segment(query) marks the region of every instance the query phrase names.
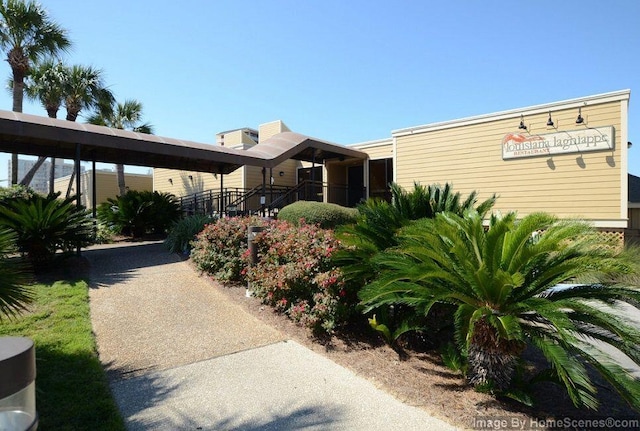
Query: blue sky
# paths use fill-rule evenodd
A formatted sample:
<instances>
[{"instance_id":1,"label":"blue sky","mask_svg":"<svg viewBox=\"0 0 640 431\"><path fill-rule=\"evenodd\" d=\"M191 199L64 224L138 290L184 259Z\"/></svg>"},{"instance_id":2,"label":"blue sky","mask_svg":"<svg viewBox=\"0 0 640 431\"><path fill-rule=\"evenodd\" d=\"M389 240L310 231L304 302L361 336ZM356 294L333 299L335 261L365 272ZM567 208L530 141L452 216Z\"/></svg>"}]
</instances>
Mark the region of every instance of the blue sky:
<instances>
[{"instance_id":1,"label":"blue sky","mask_svg":"<svg viewBox=\"0 0 640 431\"><path fill-rule=\"evenodd\" d=\"M146 120L153 124L158 135L201 142L214 142L216 132L242 127L253 127L279 118L295 131L344 145L389 137L391 130L631 88L629 139L637 144L630 150L629 172L640 175L640 110L637 106L640 89L640 2L634 0L494 1L256 0L176 1L74 0L45 0L41 2L57 22L67 29L74 45L65 58L68 63L90 65L101 68L118 101L133 98L143 102ZM0 90L0 109L12 109L10 92ZM27 102L23 112L46 115L42 107ZM0 155L0 179L4 178L7 154ZM11 75L8 65L3 61L5 77Z\"/></svg>"}]
</instances>

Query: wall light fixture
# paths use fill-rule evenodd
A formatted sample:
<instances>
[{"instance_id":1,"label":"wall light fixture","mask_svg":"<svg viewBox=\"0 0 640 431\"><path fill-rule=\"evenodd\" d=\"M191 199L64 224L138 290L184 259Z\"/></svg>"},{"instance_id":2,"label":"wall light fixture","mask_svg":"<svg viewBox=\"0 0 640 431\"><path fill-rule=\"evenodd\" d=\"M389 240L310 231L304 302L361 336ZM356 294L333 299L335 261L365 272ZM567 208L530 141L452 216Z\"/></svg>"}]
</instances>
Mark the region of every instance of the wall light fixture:
<instances>
[{"instance_id":1,"label":"wall light fixture","mask_svg":"<svg viewBox=\"0 0 640 431\"><path fill-rule=\"evenodd\" d=\"M553 127L554 125L554 121L553 121L551 116L551 112L549 110L549 117L546 125L550 127Z\"/></svg>"},{"instance_id":2,"label":"wall light fixture","mask_svg":"<svg viewBox=\"0 0 640 431\"><path fill-rule=\"evenodd\" d=\"M524 118L522 114L521 116L521 120L519 125L518 128L522 130L527 130L527 126L524 123Z\"/></svg>"}]
</instances>

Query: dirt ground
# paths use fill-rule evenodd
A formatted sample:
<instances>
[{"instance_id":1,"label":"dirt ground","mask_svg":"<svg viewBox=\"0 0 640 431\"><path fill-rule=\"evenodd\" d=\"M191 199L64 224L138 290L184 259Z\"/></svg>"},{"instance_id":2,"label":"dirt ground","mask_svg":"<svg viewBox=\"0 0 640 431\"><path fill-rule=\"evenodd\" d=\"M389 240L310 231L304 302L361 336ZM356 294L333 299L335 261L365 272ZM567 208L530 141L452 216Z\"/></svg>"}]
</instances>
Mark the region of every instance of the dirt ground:
<instances>
[{"instance_id":1,"label":"dirt ground","mask_svg":"<svg viewBox=\"0 0 640 431\"><path fill-rule=\"evenodd\" d=\"M632 411L620 397L602 382L598 382L599 390L600 408L598 412L575 409L562 389L551 385L535 387L536 408L530 408L509 400L497 400L489 395L476 392L467 385L463 377L442 365L439 353L434 351L422 352L407 350L408 356L401 360L398 353L384 344L379 337L367 331L346 331L322 340L313 337L309 330L297 325L285 316L275 313L270 307L262 305L256 298L246 298L244 287L224 287L212 280L212 287L221 290L230 298L256 317L286 334L291 338L365 378L405 403L425 410L432 415L464 429L497 429L488 426L486 420L505 419L499 429L593 429L589 427L581 427L570 421L570 427L548 427L551 418L559 421L591 418L640 419L640 414Z\"/></svg>"}]
</instances>

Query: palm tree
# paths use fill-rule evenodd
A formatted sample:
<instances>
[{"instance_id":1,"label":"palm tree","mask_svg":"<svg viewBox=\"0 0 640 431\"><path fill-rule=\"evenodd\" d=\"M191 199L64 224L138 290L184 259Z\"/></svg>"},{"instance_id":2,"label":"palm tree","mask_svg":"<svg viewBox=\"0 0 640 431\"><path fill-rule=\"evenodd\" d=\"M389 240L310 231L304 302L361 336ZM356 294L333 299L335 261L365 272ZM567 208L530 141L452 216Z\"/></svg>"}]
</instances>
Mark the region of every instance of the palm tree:
<instances>
[{"instance_id":1,"label":"palm tree","mask_svg":"<svg viewBox=\"0 0 640 431\"><path fill-rule=\"evenodd\" d=\"M135 132L149 134L153 134L153 126L148 123L141 124L143 107L141 102L129 99L122 103L117 103L114 109L113 104L101 105L99 111L87 119L89 123L119 129L129 129ZM124 165L116 164L117 178L120 196L123 196L126 192L126 188L124 174Z\"/></svg>"},{"instance_id":2,"label":"palm tree","mask_svg":"<svg viewBox=\"0 0 640 431\"><path fill-rule=\"evenodd\" d=\"M64 104L66 109L66 120L71 121L75 121L82 110L94 108L100 106L111 106L114 101L113 94L106 87L104 83L103 74L101 70L88 66L75 65L67 69L67 78L65 88ZM76 169L73 170L67 189L66 197L69 197L75 176Z\"/></svg>"},{"instance_id":3,"label":"palm tree","mask_svg":"<svg viewBox=\"0 0 640 431\"><path fill-rule=\"evenodd\" d=\"M52 58L49 58L44 61L35 65L31 70L30 74L25 84L25 90L27 97L34 100L38 100L46 110L49 118L55 118L64 98L68 69L60 62ZM20 182L20 184L28 186L31 182L35 174L47 158L41 155L34 165ZM49 182L49 192L53 194L55 175L55 157L51 157L51 162Z\"/></svg>"},{"instance_id":4,"label":"palm tree","mask_svg":"<svg viewBox=\"0 0 640 431\"><path fill-rule=\"evenodd\" d=\"M91 109L99 106L110 106L114 101L113 93L105 87L103 73L100 69L98 69L88 66L75 65L67 70L67 80L65 90L64 104L67 112L66 117L67 121L75 121L82 110L87 109Z\"/></svg>"},{"instance_id":5,"label":"palm tree","mask_svg":"<svg viewBox=\"0 0 640 431\"><path fill-rule=\"evenodd\" d=\"M28 74L32 63L45 55L54 55L60 51L66 50L70 45L67 32L49 18L48 13L37 3L33 1L15 0L0 1L0 47L7 52L7 60L12 70L13 80L13 111L22 113L24 92L24 79ZM18 160L17 153L12 155L12 184L17 184L17 168Z\"/></svg>"},{"instance_id":6,"label":"palm tree","mask_svg":"<svg viewBox=\"0 0 640 431\"><path fill-rule=\"evenodd\" d=\"M423 219L402 230L398 248L379 254L373 262L383 268L381 277L361 290L360 297L368 312L390 304L401 304L426 317L436 303L454 305L455 342L467 363L467 377L474 386L499 392L508 390L513 382L515 368L525 347L530 346L540 351L551 367L530 381L544 377L564 386L575 405L597 409L596 389L583 364L589 363L636 409L640 408L640 382L602 346L612 347L640 365L640 332L620 311L620 304L640 308L640 291L630 282L622 282L619 274L633 272L637 263L612 247L603 246L602 239L592 227L583 222L563 220L541 213L532 214L517 222L515 212L500 218L493 215L486 230L481 215L470 213L464 216L444 212L433 219Z\"/></svg>"}]
</instances>

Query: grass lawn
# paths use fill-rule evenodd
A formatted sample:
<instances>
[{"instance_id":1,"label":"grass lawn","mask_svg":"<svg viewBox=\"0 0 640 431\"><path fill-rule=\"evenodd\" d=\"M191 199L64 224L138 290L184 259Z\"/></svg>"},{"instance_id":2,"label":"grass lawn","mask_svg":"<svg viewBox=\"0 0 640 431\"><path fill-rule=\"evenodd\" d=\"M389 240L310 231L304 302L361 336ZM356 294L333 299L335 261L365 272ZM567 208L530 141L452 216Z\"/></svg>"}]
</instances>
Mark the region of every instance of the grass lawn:
<instances>
[{"instance_id":1,"label":"grass lawn","mask_svg":"<svg viewBox=\"0 0 640 431\"><path fill-rule=\"evenodd\" d=\"M52 284L38 284L34 286L35 300L26 312L16 318L2 320L0 324L0 336L26 336L34 341L36 348L36 403L39 416L39 430L125 430L124 424L109 390L108 383L99 360L90 322L87 284L83 281L58 281Z\"/></svg>"}]
</instances>

